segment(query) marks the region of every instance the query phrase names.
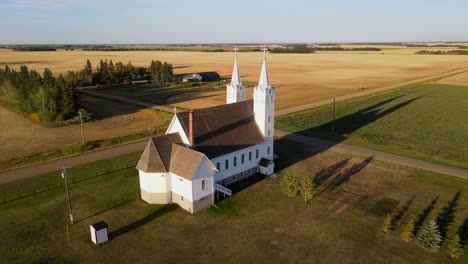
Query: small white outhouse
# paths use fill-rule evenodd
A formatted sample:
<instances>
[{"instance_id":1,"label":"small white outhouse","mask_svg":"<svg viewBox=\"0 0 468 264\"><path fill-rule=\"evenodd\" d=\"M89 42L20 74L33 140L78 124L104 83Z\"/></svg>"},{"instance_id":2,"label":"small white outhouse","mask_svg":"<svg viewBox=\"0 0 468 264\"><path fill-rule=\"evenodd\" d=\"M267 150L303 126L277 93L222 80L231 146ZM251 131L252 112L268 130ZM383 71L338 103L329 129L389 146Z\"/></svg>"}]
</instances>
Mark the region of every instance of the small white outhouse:
<instances>
[{"instance_id":1,"label":"small white outhouse","mask_svg":"<svg viewBox=\"0 0 468 264\"><path fill-rule=\"evenodd\" d=\"M104 243L108 241L108 226L106 222L104 221L102 221L89 226L90 227L91 239L94 243L98 245Z\"/></svg>"}]
</instances>

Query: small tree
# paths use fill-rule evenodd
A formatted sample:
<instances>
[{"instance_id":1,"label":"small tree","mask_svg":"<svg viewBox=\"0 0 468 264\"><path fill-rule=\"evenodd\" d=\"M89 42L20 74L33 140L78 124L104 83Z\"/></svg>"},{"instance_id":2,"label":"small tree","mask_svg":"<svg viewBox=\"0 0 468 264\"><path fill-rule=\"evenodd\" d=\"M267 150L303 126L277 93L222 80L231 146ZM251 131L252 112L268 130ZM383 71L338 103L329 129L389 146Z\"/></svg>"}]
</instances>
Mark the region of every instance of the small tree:
<instances>
[{"instance_id":1,"label":"small tree","mask_svg":"<svg viewBox=\"0 0 468 264\"><path fill-rule=\"evenodd\" d=\"M452 239L450 239L447 245L447 251L449 255L452 259L457 258L461 255L462 251L462 246L460 237L457 233Z\"/></svg>"},{"instance_id":2,"label":"small tree","mask_svg":"<svg viewBox=\"0 0 468 264\"><path fill-rule=\"evenodd\" d=\"M414 221L411 219L405 227L402 232L400 236L402 240L406 241L410 241L414 236L414 232L415 226Z\"/></svg>"},{"instance_id":3,"label":"small tree","mask_svg":"<svg viewBox=\"0 0 468 264\"><path fill-rule=\"evenodd\" d=\"M313 197L313 196L315 192L315 183L313 177L309 174L307 174L302 177L300 184L301 193L303 194L305 203L307 203L309 197Z\"/></svg>"},{"instance_id":4,"label":"small tree","mask_svg":"<svg viewBox=\"0 0 468 264\"><path fill-rule=\"evenodd\" d=\"M296 196L299 191L299 186L297 180L292 174L288 173L286 173L282 178L281 182L281 186L283 193L287 195L288 197L292 197Z\"/></svg>"},{"instance_id":5,"label":"small tree","mask_svg":"<svg viewBox=\"0 0 468 264\"><path fill-rule=\"evenodd\" d=\"M390 233L392 226L392 219L390 215L391 214L387 214L383 221L381 229L382 232L387 235Z\"/></svg>"},{"instance_id":6,"label":"small tree","mask_svg":"<svg viewBox=\"0 0 468 264\"><path fill-rule=\"evenodd\" d=\"M432 252L436 252L439 250L442 239L440 232L438 229L438 226L436 221L432 219L429 223L420 233L416 242L417 244L426 249Z\"/></svg>"}]
</instances>

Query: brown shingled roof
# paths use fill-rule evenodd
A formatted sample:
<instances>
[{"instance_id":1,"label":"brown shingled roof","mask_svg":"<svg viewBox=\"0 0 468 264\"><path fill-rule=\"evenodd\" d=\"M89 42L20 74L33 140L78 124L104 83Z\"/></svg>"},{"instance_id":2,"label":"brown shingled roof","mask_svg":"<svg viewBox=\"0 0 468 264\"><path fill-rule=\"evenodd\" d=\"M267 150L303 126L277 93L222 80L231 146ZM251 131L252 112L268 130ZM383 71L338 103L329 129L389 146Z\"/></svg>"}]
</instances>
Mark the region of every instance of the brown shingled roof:
<instances>
[{"instance_id":1,"label":"brown shingled roof","mask_svg":"<svg viewBox=\"0 0 468 264\"><path fill-rule=\"evenodd\" d=\"M171 134L163 135L149 139L144 151L136 167L139 170L146 172L168 172L170 167L172 144L183 144L183 142L179 134L180 133L173 133Z\"/></svg>"},{"instance_id":2,"label":"brown shingled roof","mask_svg":"<svg viewBox=\"0 0 468 264\"><path fill-rule=\"evenodd\" d=\"M244 148L264 142L264 138L255 121L253 110L253 100L227 104L208 108L200 109L194 111L194 141L195 139L194 149L203 153L210 159L218 157ZM187 136L189 135L188 127L189 117L188 112L176 113Z\"/></svg>"},{"instance_id":3,"label":"brown shingled roof","mask_svg":"<svg viewBox=\"0 0 468 264\"><path fill-rule=\"evenodd\" d=\"M171 160L170 171L186 179L191 180L195 174L202 160L205 156L204 154L181 145L173 144L172 147Z\"/></svg>"}]
</instances>

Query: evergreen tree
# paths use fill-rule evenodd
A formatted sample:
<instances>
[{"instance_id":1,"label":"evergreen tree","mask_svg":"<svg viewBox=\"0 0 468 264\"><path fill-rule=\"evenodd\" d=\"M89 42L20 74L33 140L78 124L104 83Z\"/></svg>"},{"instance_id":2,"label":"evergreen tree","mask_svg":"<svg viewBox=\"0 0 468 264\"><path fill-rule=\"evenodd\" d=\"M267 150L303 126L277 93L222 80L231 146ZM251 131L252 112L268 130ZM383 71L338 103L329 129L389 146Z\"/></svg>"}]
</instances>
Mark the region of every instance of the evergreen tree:
<instances>
[{"instance_id":1,"label":"evergreen tree","mask_svg":"<svg viewBox=\"0 0 468 264\"><path fill-rule=\"evenodd\" d=\"M405 241L409 241L414 237L414 233L415 225L413 220L411 219L405 227L402 232L400 238Z\"/></svg>"},{"instance_id":2,"label":"evergreen tree","mask_svg":"<svg viewBox=\"0 0 468 264\"><path fill-rule=\"evenodd\" d=\"M297 179L292 174L288 173L287 173L282 177L281 182L281 187L284 194L288 197L293 197L297 195L299 191L299 185Z\"/></svg>"},{"instance_id":3,"label":"evergreen tree","mask_svg":"<svg viewBox=\"0 0 468 264\"><path fill-rule=\"evenodd\" d=\"M450 239L447 245L447 251L449 255L452 259L457 258L461 255L463 249L462 246L460 237L457 233L452 239Z\"/></svg>"},{"instance_id":4,"label":"evergreen tree","mask_svg":"<svg viewBox=\"0 0 468 264\"><path fill-rule=\"evenodd\" d=\"M93 72L91 63L88 58L88 61L87 59L86 64L82 72L83 74L83 78L85 79L82 81L88 85L92 85L93 77Z\"/></svg>"},{"instance_id":5,"label":"evergreen tree","mask_svg":"<svg viewBox=\"0 0 468 264\"><path fill-rule=\"evenodd\" d=\"M305 203L307 203L309 197L312 198L315 192L315 183L313 177L309 174L307 174L303 176L300 182L300 187L302 195L303 193Z\"/></svg>"},{"instance_id":6,"label":"evergreen tree","mask_svg":"<svg viewBox=\"0 0 468 264\"><path fill-rule=\"evenodd\" d=\"M442 239L440 232L438 229L438 226L436 221L432 219L426 227L420 232L417 240L416 243L422 247L432 252L436 252L439 250Z\"/></svg>"},{"instance_id":7,"label":"evergreen tree","mask_svg":"<svg viewBox=\"0 0 468 264\"><path fill-rule=\"evenodd\" d=\"M381 229L382 232L387 235L389 234L392 228L392 219L390 214L387 214L383 221Z\"/></svg>"},{"instance_id":8,"label":"evergreen tree","mask_svg":"<svg viewBox=\"0 0 468 264\"><path fill-rule=\"evenodd\" d=\"M117 82L116 83L115 72L115 67L112 60L109 61L108 70L108 83L111 84L116 84Z\"/></svg>"}]
</instances>

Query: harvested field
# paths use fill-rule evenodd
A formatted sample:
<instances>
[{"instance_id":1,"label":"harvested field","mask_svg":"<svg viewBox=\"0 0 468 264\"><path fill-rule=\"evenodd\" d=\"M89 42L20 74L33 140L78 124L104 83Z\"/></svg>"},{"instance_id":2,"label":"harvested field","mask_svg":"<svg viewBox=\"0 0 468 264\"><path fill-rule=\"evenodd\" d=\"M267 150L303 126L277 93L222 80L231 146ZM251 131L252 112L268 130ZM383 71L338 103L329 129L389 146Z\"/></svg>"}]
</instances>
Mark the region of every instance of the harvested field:
<instances>
[{"instance_id":1,"label":"harvested field","mask_svg":"<svg viewBox=\"0 0 468 264\"><path fill-rule=\"evenodd\" d=\"M80 125L72 125L55 128L49 128L43 127L16 113L10 111L0 106L0 124L2 124L0 131L0 144L2 147L0 154L0 160L9 159L61 147L67 145L81 142L81 134ZM90 122L84 124L85 140L93 140L121 136L157 126L164 122L164 117L154 111L146 109L142 109L132 106L86 96L82 96L82 105L95 113L96 121Z\"/></svg>"},{"instance_id":2,"label":"harvested field","mask_svg":"<svg viewBox=\"0 0 468 264\"><path fill-rule=\"evenodd\" d=\"M454 85L463 86L468 86L468 72L463 73L459 74L456 75L441 79L442 80L437 81L437 83L444 84Z\"/></svg>"},{"instance_id":3,"label":"harvested field","mask_svg":"<svg viewBox=\"0 0 468 264\"><path fill-rule=\"evenodd\" d=\"M414 55L413 52L424 48L406 48L399 46L384 46L382 52L320 52L316 54L268 54L270 76L273 84L277 88L277 109L286 108L336 96L348 94L369 88L392 84L462 68L468 67L468 60L463 56L430 56ZM226 52L216 53L172 51L126 51L122 52L80 51L34 52L15 52L4 50L0 52L0 63L16 64L12 67L20 67L16 62L28 61L28 67L42 71L46 66L56 73L64 73L68 71L81 69L88 58L95 66L100 59L110 59L114 61L131 62L136 66L148 66L151 59L166 61L174 65L176 74L188 74L200 71L218 71L221 76L228 77L232 72L233 54ZM239 54L240 67L244 80L257 82L261 64L262 56L258 51ZM198 107L215 105L224 102L224 92L210 93L207 101L200 99L192 103L190 97L184 102L179 102L179 106L189 106L203 104ZM197 95L198 98L206 96L203 92ZM445 48L435 48L441 50Z\"/></svg>"}]
</instances>

